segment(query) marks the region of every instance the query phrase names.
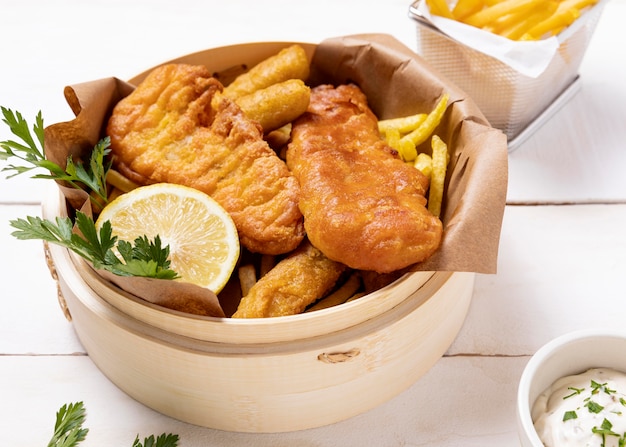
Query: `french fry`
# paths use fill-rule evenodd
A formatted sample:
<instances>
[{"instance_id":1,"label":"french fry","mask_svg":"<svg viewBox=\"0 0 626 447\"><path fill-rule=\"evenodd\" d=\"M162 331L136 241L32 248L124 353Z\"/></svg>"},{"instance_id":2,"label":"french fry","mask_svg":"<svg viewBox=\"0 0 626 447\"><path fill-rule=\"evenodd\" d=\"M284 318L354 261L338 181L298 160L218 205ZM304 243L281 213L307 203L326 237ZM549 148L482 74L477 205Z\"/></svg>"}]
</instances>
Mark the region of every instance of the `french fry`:
<instances>
[{"instance_id":1,"label":"french fry","mask_svg":"<svg viewBox=\"0 0 626 447\"><path fill-rule=\"evenodd\" d=\"M106 178L106 182L124 192L128 192L140 186L123 175L118 171L114 169L109 169Z\"/></svg>"},{"instance_id":2,"label":"french fry","mask_svg":"<svg viewBox=\"0 0 626 447\"><path fill-rule=\"evenodd\" d=\"M255 91L237 99L235 101L243 111L247 117L260 123L264 133L268 133L281 127L289 123L306 111L310 100L310 88L301 79L290 79Z\"/></svg>"},{"instance_id":3,"label":"french fry","mask_svg":"<svg viewBox=\"0 0 626 447\"><path fill-rule=\"evenodd\" d=\"M430 183L427 204L428 210L435 216L440 217L443 198L444 186L449 155L447 146L440 137L433 133L440 123L448 103L449 96L446 92L440 99L434 109L423 118L420 114L404 117L383 120L379 121L379 130L389 146L397 150L404 161L411 164L429 178ZM431 137L431 144L432 156L424 152L417 153L418 146ZM399 129L410 131L402 136Z\"/></svg>"},{"instance_id":4,"label":"french fry","mask_svg":"<svg viewBox=\"0 0 626 447\"><path fill-rule=\"evenodd\" d=\"M272 85L292 79L306 80L309 75L309 62L306 53L302 47L296 44L288 47L282 50L278 53L262 61L250 69L249 71L238 76L232 83L225 87L223 94L230 99L236 99Z\"/></svg>"},{"instance_id":5,"label":"french fry","mask_svg":"<svg viewBox=\"0 0 626 447\"><path fill-rule=\"evenodd\" d=\"M285 125L268 133L266 133L264 139L268 142L269 146L273 148L280 156L280 152L285 148L289 141L291 134L292 125L293 124L289 123Z\"/></svg>"},{"instance_id":6,"label":"french fry","mask_svg":"<svg viewBox=\"0 0 626 447\"><path fill-rule=\"evenodd\" d=\"M488 7L465 18L462 22L476 27L481 28L505 15L521 11L528 11L544 0L505 0L501 2Z\"/></svg>"},{"instance_id":7,"label":"french fry","mask_svg":"<svg viewBox=\"0 0 626 447\"><path fill-rule=\"evenodd\" d=\"M414 163L414 167L421 171L422 173L430 179L432 174L432 160L431 156L425 153L419 153L416 158Z\"/></svg>"},{"instance_id":8,"label":"french fry","mask_svg":"<svg viewBox=\"0 0 626 447\"><path fill-rule=\"evenodd\" d=\"M521 38L521 40L535 40L539 39L545 35L555 34L563 28L568 26L576 20L581 14L580 10L573 8L562 8L563 4L561 4L555 13L533 27L525 34Z\"/></svg>"},{"instance_id":9,"label":"french fry","mask_svg":"<svg viewBox=\"0 0 626 447\"><path fill-rule=\"evenodd\" d=\"M447 18L452 19L453 17L446 0L426 0L430 10L435 14Z\"/></svg>"},{"instance_id":10,"label":"french fry","mask_svg":"<svg viewBox=\"0 0 626 447\"><path fill-rule=\"evenodd\" d=\"M385 135L385 139L388 145L392 148L397 151L401 158L405 161L410 161L414 160L417 155L416 146L407 141L402 140L399 130L394 128L389 128Z\"/></svg>"},{"instance_id":11,"label":"french fry","mask_svg":"<svg viewBox=\"0 0 626 447\"><path fill-rule=\"evenodd\" d=\"M458 0L452 11L452 14L455 20L461 21L467 17L479 11L484 7L484 3L480 0Z\"/></svg>"},{"instance_id":12,"label":"french fry","mask_svg":"<svg viewBox=\"0 0 626 447\"><path fill-rule=\"evenodd\" d=\"M353 272L348 278L345 283L340 286L337 290L320 300L308 309L307 312L315 311L324 309L344 303L353 296L361 286L361 279L357 272Z\"/></svg>"},{"instance_id":13,"label":"french fry","mask_svg":"<svg viewBox=\"0 0 626 447\"><path fill-rule=\"evenodd\" d=\"M124 191L123 191L116 187L113 187L111 191L109 192L108 197L108 201L110 202L120 196L126 192Z\"/></svg>"},{"instance_id":14,"label":"french fry","mask_svg":"<svg viewBox=\"0 0 626 447\"><path fill-rule=\"evenodd\" d=\"M447 145L437 135L433 135L431 140L432 152L432 171L427 206L429 211L435 216L440 217L443 197L445 179L448 161L448 156Z\"/></svg>"},{"instance_id":15,"label":"french fry","mask_svg":"<svg viewBox=\"0 0 626 447\"><path fill-rule=\"evenodd\" d=\"M239 267L238 272L238 276L240 284L241 292L242 297L247 296L250 290L254 285L257 281L255 266L251 264L246 264Z\"/></svg>"},{"instance_id":16,"label":"french fry","mask_svg":"<svg viewBox=\"0 0 626 447\"><path fill-rule=\"evenodd\" d=\"M531 29L544 20L545 20L556 11L558 5L557 2L551 1L545 7L543 6L532 12L529 16L514 23L509 24L508 26L501 29L498 32L501 36L506 37L512 40L520 40Z\"/></svg>"},{"instance_id":17,"label":"french fry","mask_svg":"<svg viewBox=\"0 0 626 447\"><path fill-rule=\"evenodd\" d=\"M409 141L415 148L428 139L428 138L434 131L439 124L447 106L449 96L446 92L439 101L435 108L430 112L422 124L416 129L401 138L401 141Z\"/></svg>"},{"instance_id":18,"label":"french fry","mask_svg":"<svg viewBox=\"0 0 626 447\"><path fill-rule=\"evenodd\" d=\"M536 40L558 34L577 20L585 9L596 4L599 0L458 0L451 11L453 19L512 40ZM446 11L441 4L441 0L426 0L432 13L437 15L446 16Z\"/></svg>"},{"instance_id":19,"label":"french fry","mask_svg":"<svg viewBox=\"0 0 626 447\"><path fill-rule=\"evenodd\" d=\"M399 153L401 153L399 142L401 136L399 130L394 128L389 128L383 136L387 144L397 151Z\"/></svg>"},{"instance_id":20,"label":"french fry","mask_svg":"<svg viewBox=\"0 0 626 447\"><path fill-rule=\"evenodd\" d=\"M492 22L485 25L482 29L493 33L502 35L502 31L510 28L515 27L519 24L526 21L526 17L530 14L525 11L519 11L513 13L501 16Z\"/></svg>"},{"instance_id":21,"label":"french fry","mask_svg":"<svg viewBox=\"0 0 626 447\"><path fill-rule=\"evenodd\" d=\"M581 11L586 8L595 5L599 0L562 0L560 7L564 10L573 9L571 8L577 9Z\"/></svg>"},{"instance_id":22,"label":"french fry","mask_svg":"<svg viewBox=\"0 0 626 447\"><path fill-rule=\"evenodd\" d=\"M380 120L378 123L378 128L380 133L385 134L391 131L398 131L398 133L407 133L417 128L424 122L428 114L422 113L412 115L403 117Z\"/></svg>"}]
</instances>

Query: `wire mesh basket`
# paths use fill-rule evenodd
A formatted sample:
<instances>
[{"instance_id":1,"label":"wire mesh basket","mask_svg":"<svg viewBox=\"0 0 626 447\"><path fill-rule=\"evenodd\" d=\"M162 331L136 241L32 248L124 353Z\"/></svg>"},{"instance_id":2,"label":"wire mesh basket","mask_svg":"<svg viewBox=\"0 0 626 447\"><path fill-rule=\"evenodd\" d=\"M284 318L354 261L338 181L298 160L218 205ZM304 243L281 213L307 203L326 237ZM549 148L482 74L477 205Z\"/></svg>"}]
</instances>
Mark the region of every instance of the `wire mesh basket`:
<instances>
[{"instance_id":1,"label":"wire mesh basket","mask_svg":"<svg viewBox=\"0 0 626 447\"><path fill-rule=\"evenodd\" d=\"M410 5L409 16L417 22L417 52L421 55L443 75L463 89L475 102L493 126L503 131L510 143L565 91L578 78L578 70L604 6L602 0L578 19L579 23L558 35L558 49L544 71L536 77L527 76L509 65L492 56L477 50L447 35L425 18L419 10L420 3L425 0L419 0Z\"/></svg>"}]
</instances>

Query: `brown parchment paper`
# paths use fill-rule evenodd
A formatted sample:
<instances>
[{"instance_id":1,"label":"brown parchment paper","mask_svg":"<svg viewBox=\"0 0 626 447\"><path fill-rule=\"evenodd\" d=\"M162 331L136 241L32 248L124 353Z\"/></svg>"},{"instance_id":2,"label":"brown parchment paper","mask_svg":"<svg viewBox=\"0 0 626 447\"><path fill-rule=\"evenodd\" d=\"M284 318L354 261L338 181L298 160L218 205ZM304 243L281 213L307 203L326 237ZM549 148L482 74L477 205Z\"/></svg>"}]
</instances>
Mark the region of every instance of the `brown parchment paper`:
<instances>
[{"instance_id":1,"label":"brown parchment paper","mask_svg":"<svg viewBox=\"0 0 626 447\"><path fill-rule=\"evenodd\" d=\"M382 34L367 34L327 39L316 46L312 56L309 84L355 82L366 94L372 109L380 119L407 115L431 110L445 91L450 97L446 113L436 132L449 146L450 156L442 214L444 233L441 247L431 258L410 268L416 271L464 271L495 274L501 226L505 205L508 173L507 138L502 132L491 127L482 113L463 91L445 79L415 53L391 36ZM45 139L46 156L63 167L68 155L86 160L93 146L101 139L113 106L134 89L133 85L112 77L66 87L64 94L76 118L68 122L55 124L46 128ZM215 308L216 296L203 290L178 289L177 282L156 298L153 280L142 278L110 278L117 286L148 301L160 304L179 301L178 296L199 293L201 300L209 300L209 312L221 313ZM67 200L70 213L76 209L92 213L87 194L59 185ZM175 62L212 64L211 50L179 58Z\"/></svg>"}]
</instances>

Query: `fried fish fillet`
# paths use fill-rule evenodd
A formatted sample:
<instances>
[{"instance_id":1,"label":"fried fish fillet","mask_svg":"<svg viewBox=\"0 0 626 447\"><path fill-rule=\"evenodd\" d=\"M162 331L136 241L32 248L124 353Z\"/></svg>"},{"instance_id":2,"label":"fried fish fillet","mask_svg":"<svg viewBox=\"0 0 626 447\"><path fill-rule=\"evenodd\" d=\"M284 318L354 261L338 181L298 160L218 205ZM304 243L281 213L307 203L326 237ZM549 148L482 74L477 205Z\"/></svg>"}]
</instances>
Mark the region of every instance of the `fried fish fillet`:
<instances>
[{"instance_id":1,"label":"fried fish fillet","mask_svg":"<svg viewBox=\"0 0 626 447\"><path fill-rule=\"evenodd\" d=\"M347 270L346 266L331 260L305 240L298 249L282 260L254 284L247 295L243 297L232 318L261 318L292 315L302 313L308 305L320 299L334 287L343 272Z\"/></svg>"},{"instance_id":2,"label":"fried fish fillet","mask_svg":"<svg viewBox=\"0 0 626 447\"><path fill-rule=\"evenodd\" d=\"M299 205L304 217L305 229L310 242L327 256L352 268L383 273L395 271L426 259L439 247L442 235L442 222L425 208L425 195L429 180L417 169L404 163L393 150L381 140L377 127L377 119L368 106L365 95L357 86L350 84L338 86L322 85L312 89L309 110L292 124L292 138L287 150L287 164L299 181L301 190Z\"/></svg>"},{"instance_id":3,"label":"fried fish fillet","mask_svg":"<svg viewBox=\"0 0 626 447\"><path fill-rule=\"evenodd\" d=\"M116 105L108 122L107 133L110 137L115 166L123 174L138 184L166 182L190 186L209 194L229 212L237 227L242 245L254 252L270 254L282 254L295 249L304 237L303 218L298 208L299 185L284 163L263 139L262 130L256 121L249 120L235 103L221 94L223 87L204 66L181 64L169 64L157 68L129 95Z\"/></svg>"}]
</instances>

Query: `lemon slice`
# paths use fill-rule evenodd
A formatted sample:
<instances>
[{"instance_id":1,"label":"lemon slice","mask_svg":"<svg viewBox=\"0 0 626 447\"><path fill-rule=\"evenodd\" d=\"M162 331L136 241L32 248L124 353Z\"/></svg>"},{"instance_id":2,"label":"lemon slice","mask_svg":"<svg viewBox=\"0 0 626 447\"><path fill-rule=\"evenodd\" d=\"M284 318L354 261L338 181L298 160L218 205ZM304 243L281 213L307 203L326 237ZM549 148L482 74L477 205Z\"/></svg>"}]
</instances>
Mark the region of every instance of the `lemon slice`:
<instances>
[{"instance_id":1,"label":"lemon slice","mask_svg":"<svg viewBox=\"0 0 626 447\"><path fill-rule=\"evenodd\" d=\"M134 189L118 197L105 206L96 221L98 230L105 221L110 221L113 233L121 240L131 242L144 235L151 239L159 235L163 245L169 245L170 253L171 269L177 272L181 280L207 288L218 294L228 281L236 265L240 252L240 248L237 230L229 214L213 199L204 193L189 187L166 183L159 183Z\"/></svg>"}]
</instances>

